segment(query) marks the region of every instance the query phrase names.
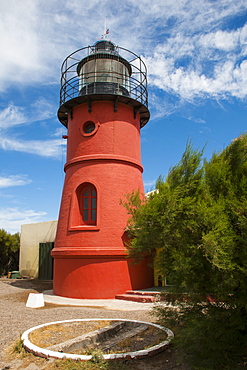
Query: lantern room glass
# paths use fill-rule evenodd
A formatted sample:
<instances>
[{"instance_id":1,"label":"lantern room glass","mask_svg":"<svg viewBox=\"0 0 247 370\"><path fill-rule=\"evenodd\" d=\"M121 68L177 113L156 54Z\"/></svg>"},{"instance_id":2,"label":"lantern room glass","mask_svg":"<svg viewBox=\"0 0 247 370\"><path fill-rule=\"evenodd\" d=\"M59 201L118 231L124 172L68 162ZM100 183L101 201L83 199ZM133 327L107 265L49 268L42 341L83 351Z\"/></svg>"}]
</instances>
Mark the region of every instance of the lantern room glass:
<instances>
[{"instance_id":1,"label":"lantern room glass","mask_svg":"<svg viewBox=\"0 0 247 370\"><path fill-rule=\"evenodd\" d=\"M105 58L98 58L87 61L83 66L80 71L80 84L79 88L80 90L85 87L94 83L105 83L107 84L112 83L122 87L129 92L129 72L127 66L121 62L115 59Z\"/></svg>"}]
</instances>

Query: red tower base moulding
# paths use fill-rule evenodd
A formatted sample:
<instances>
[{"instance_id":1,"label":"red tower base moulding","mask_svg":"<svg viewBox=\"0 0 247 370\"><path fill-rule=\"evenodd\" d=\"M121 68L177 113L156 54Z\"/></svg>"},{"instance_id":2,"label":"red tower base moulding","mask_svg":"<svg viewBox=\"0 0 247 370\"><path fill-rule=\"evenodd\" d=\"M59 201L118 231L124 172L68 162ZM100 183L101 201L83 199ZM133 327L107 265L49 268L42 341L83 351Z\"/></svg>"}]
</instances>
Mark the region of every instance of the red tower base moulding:
<instances>
[{"instance_id":1,"label":"red tower base moulding","mask_svg":"<svg viewBox=\"0 0 247 370\"><path fill-rule=\"evenodd\" d=\"M65 248L59 248L59 251L53 251L53 257L57 260L54 269L54 284L53 291L55 295L72 298L87 299L112 299L118 294L122 294L129 290L135 290L152 287L153 285L153 270L148 258L143 258L140 262L136 263L133 259L127 257L126 253L121 250L114 249L96 251L88 250L83 250L83 256L80 249L75 249L72 251Z\"/></svg>"}]
</instances>

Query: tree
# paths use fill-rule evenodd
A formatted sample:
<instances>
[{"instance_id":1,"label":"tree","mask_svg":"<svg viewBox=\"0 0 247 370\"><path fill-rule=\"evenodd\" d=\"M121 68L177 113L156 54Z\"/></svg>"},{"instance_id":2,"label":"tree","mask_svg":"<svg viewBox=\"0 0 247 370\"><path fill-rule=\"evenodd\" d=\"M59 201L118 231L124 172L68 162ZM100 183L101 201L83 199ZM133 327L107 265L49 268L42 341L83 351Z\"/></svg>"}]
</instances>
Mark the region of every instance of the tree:
<instances>
[{"instance_id":1,"label":"tree","mask_svg":"<svg viewBox=\"0 0 247 370\"><path fill-rule=\"evenodd\" d=\"M196 357L210 369L219 368L223 362L236 361L236 357L243 355L247 344L247 153L247 134L236 139L222 152L214 154L210 161L202 160L203 151L193 150L191 143L188 144L180 162L170 170L165 181L159 178L156 185L157 191L152 193L148 199L137 202L134 195L128 198L127 207L131 217L128 226L133 237L131 243L130 254L138 259L145 253L156 254L155 262L163 275L169 276L173 283L173 292L186 293L186 302L184 302L185 295L167 295L167 300L174 305L180 307L179 314L174 316L175 311L167 310L161 306L157 311L161 319L171 319L183 324L180 334L180 345Z\"/></svg>"},{"instance_id":2,"label":"tree","mask_svg":"<svg viewBox=\"0 0 247 370\"><path fill-rule=\"evenodd\" d=\"M9 271L14 270L18 270L19 258L20 238L20 234L16 233L12 235L8 233L3 229L0 229L0 275L6 274Z\"/></svg>"}]
</instances>

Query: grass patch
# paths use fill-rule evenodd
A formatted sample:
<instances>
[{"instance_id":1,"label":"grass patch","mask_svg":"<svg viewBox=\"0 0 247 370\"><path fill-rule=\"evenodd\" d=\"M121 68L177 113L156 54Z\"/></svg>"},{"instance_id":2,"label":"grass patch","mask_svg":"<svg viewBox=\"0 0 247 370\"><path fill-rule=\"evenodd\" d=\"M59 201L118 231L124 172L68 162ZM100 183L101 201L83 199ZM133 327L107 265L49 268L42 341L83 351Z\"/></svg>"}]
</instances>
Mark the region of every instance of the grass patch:
<instances>
[{"instance_id":1,"label":"grass patch","mask_svg":"<svg viewBox=\"0 0 247 370\"><path fill-rule=\"evenodd\" d=\"M20 357L24 357L28 355L28 354L24 348L23 345L23 341L20 337L20 339L16 340L10 348L9 354L10 353L11 354L16 354L20 356Z\"/></svg>"},{"instance_id":2,"label":"grass patch","mask_svg":"<svg viewBox=\"0 0 247 370\"><path fill-rule=\"evenodd\" d=\"M129 367L125 361L106 361L102 359L101 358L100 353L96 350L95 351L94 361L96 358L96 363L92 360L88 361L79 361L68 359L57 360L53 363L46 369L49 370L97 370L101 369L102 370L125 370Z\"/></svg>"}]
</instances>

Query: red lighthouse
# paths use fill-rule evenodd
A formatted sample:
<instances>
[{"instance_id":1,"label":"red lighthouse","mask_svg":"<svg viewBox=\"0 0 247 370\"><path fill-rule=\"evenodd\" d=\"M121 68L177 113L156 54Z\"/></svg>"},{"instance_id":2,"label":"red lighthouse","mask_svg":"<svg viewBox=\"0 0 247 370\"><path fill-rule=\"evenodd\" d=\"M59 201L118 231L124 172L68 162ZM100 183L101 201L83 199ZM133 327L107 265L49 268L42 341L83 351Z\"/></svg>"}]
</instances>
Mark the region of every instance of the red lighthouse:
<instances>
[{"instance_id":1,"label":"red lighthouse","mask_svg":"<svg viewBox=\"0 0 247 370\"><path fill-rule=\"evenodd\" d=\"M78 50L66 58L62 67L60 106L58 113L59 121L68 128L67 143L67 160L65 166L65 179L55 244L52 254L54 261L54 294L74 298L114 298L116 294L122 294L127 290L153 287L153 272L146 259L137 265L127 256L125 243L127 238L124 230L128 216L120 201L127 194L138 188L143 193L142 170L140 155L140 128L148 122L146 66L139 57L128 50L118 47L106 39L102 39L91 46Z\"/></svg>"}]
</instances>

